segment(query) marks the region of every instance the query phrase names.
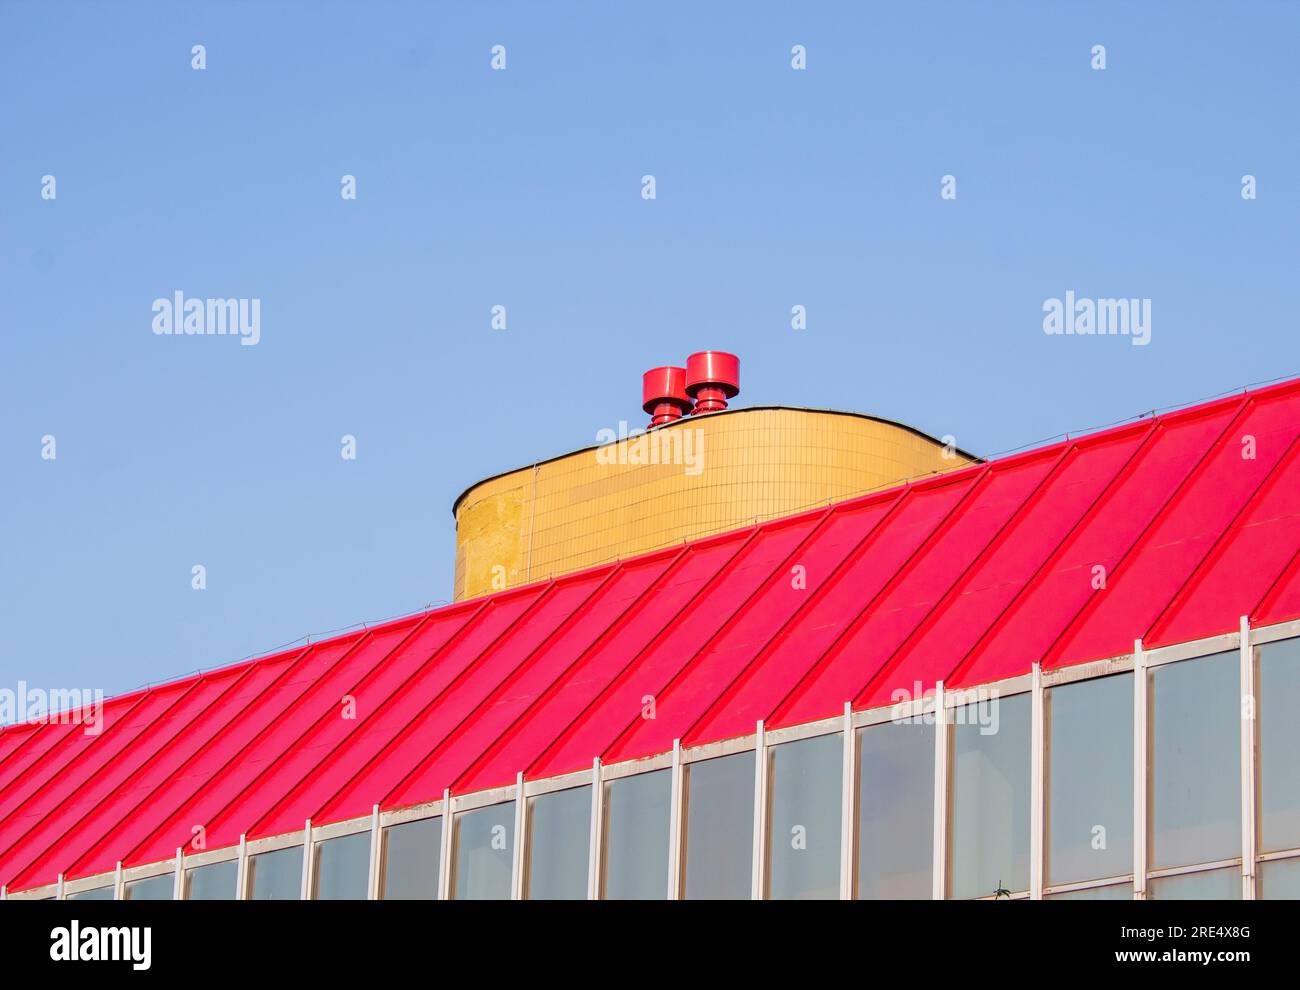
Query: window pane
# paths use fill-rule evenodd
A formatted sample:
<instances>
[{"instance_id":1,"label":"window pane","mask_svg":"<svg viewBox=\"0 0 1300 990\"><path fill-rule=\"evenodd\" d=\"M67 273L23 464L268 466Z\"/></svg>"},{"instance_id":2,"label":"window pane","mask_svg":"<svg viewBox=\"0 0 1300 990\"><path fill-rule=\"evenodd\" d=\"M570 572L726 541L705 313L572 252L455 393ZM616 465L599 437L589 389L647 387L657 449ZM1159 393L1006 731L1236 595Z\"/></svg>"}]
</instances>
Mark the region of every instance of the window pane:
<instances>
[{"instance_id":1,"label":"window pane","mask_svg":"<svg viewBox=\"0 0 1300 990\"><path fill-rule=\"evenodd\" d=\"M1300 722L1295 713L1300 710L1300 639L1290 639L1258 647L1260 749L1259 754L1261 850L1273 851L1300 847L1300 776L1295 769L1296 754L1300 752Z\"/></svg>"},{"instance_id":2,"label":"window pane","mask_svg":"<svg viewBox=\"0 0 1300 990\"><path fill-rule=\"evenodd\" d=\"M174 896L175 882L175 874L166 874L158 876L132 881L124 885L124 899L131 900L172 900Z\"/></svg>"},{"instance_id":3,"label":"window pane","mask_svg":"<svg viewBox=\"0 0 1300 990\"><path fill-rule=\"evenodd\" d=\"M1120 884L1099 887L1087 888L1080 890L1044 895L1044 900L1096 900L1115 901L1132 900L1134 895L1132 884Z\"/></svg>"},{"instance_id":4,"label":"window pane","mask_svg":"<svg viewBox=\"0 0 1300 990\"><path fill-rule=\"evenodd\" d=\"M833 899L839 896L841 794L843 759L843 736L837 733L774 746L768 753L771 769L768 850L769 876L768 895L773 899Z\"/></svg>"},{"instance_id":5,"label":"window pane","mask_svg":"<svg viewBox=\"0 0 1300 990\"><path fill-rule=\"evenodd\" d=\"M1128 874L1133 870L1132 824L1133 820L1133 676L1129 674L1082 681L1045 691L1049 763L1047 776L1048 883L1061 884Z\"/></svg>"},{"instance_id":6,"label":"window pane","mask_svg":"<svg viewBox=\"0 0 1300 990\"><path fill-rule=\"evenodd\" d=\"M952 875L951 891L954 898L992 897L1000 888L1015 892L1029 888L1030 698L1025 693L1007 698L994 697L953 710L954 779L951 836Z\"/></svg>"},{"instance_id":7,"label":"window pane","mask_svg":"<svg viewBox=\"0 0 1300 990\"><path fill-rule=\"evenodd\" d=\"M590 855L591 809L591 786L558 791L531 798L528 804L528 841L529 845L527 895L530 899L585 899L587 895L588 868Z\"/></svg>"},{"instance_id":8,"label":"window pane","mask_svg":"<svg viewBox=\"0 0 1300 990\"><path fill-rule=\"evenodd\" d=\"M750 751L686 765L687 823L685 846L685 896L689 899L749 899L752 891L754 778L755 753Z\"/></svg>"},{"instance_id":9,"label":"window pane","mask_svg":"<svg viewBox=\"0 0 1300 990\"><path fill-rule=\"evenodd\" d=\"M1285 900L1300 900L1300 858L1266 862L1259 865L1257 887L1257 895L1260 899Z\"/></svg>"},{"instance_id":10,"label":"window pane","mask_svg":"<svg viewBox=\"0 0 1300 990\"><path fill-rule=\"evenodd\" d=\"M515 803L511 801L471 811L459 813L454 816L454 855L455 861L453 899L509 899L511 895Z\"/></svg>"},{"instance_id":11,"label":"window pane","mask_svg":"<svg viewBox=\"0 0 1300 990\"><path fill-rule=\"evenodd\" d=\"M296 900L301 898L301 882L303 851L301 845L252 856L249 867L249 879L250 899Z\"/></svg>"},{"instance_id":12,"label":"window pane","mask_svg":"<svg viewBox=\"0 0 1300 990\"><path fill-rule=\"evenodd\" d=\"M438 894L442 833L442 817L412 821L388 827L384 831L384 869L380 896L384 899L395 900L437 899Z\"/></svg>"},{"instance_id":13,"label":"window pane","mask_svg":"<svg viewBox=\"0 0 1300 990\"><path fill-rule=\"evenodd\" d=\"M1152 863L1155 868L1180 866L1231 858L1241 853L1240 798L1240 702L1239 655L1234 651L1159 667L1151 671L1152 747Z\"/></svg>"},{"instance_id":14,"label":"window pane","mask_svg":"<svg viewBox=\"0 0 1300 990\"><path fill-rule=\"evenodd\" d=\"M114 900L114 886L107 886L87 890L77 893L69 893L64 897L68 900Z\"/></svg>"},{"instance_id":15,"label":"window pane","mask_svg":"<svg viewBox=\"0 0 1300 990\"><path fill-rule=\"evenodd\" d=\"M1149 880L1149 895L1152 899L1177 900L1240 900L1242 895L1242 883L1240 870L1235 867L1154 879Z\"/></svg>"},{"instance_id":16,"label":"window pane","mask_svg":"<svg viewBox=\"0 0 1300 990\"><path fill-rule=\"evenodd\" d=\"M858 731L858 834L857 897L864 899L929 899L932 893L935 726L919 719L868 727Z\"/></svg>"},{"instance_id":17,"label":"window pane","mask_svg":"<svg viewBox=\"0 0 1300 990\"><path fill-rule=\"evenodd\" d=\"M617 779L606 784L605 807L605 843L603 896L608 899L663 899L667 897L671 770L660 770Z\"/></svg>"},{"instance_id":18,"label":"window pane","mask_svg":"<svg viewBox=\"0 0 1300 990\"><path fill-rule=\"evenodd\" d=\"M186 869L186 900L232 900L236 898L238 865L237 861L227 861Z\"/></svg>"},{"instance_id":19,"label":"window pane","mask_svg":"<svg viewBox=\"0 0 1300 990\"><path fill-rule=\"evenodd\" d=\"M314 881L316 900L367 900L371 838L370 832L361 832L321 841L315 847L316 860Z\"/></svg>"}]
</instances>

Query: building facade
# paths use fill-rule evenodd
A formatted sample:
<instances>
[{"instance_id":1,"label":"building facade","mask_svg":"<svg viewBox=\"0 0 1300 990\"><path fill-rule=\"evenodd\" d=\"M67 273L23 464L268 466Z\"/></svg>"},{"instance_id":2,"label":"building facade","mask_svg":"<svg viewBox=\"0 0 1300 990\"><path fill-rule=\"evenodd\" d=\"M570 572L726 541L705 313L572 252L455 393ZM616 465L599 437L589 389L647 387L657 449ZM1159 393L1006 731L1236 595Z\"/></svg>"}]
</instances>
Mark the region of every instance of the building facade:
<instances>
[{"instance_id":1,"label":"building facade","mask_svg":"<svg viewBox=\"0 0 1300 990\"><path fill-rule=\"evenodd\" d=\"M0 873L6 898L1043 898L1300 898L1300 502L1300 381L1291 381L546 579L107 701L96 732L72 719L0 730Z\"/></svg>"}]
</instances>

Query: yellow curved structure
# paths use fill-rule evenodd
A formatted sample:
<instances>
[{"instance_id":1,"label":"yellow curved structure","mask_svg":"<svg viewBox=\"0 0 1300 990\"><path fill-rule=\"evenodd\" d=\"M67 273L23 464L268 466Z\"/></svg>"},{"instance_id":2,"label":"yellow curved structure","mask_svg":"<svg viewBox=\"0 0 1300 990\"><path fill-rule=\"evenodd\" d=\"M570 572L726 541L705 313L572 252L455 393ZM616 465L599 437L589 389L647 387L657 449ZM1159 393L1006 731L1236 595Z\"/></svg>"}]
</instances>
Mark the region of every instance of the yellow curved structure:
<instances>
[{"instance_id":1,"label":"yellow curved structure","mask_svg":"<svg viewBox=\"0 0 1300 990\"><path fill-rule=\"evenodd\" d=\"M454 596L458 601L823 505L971 463L976 458L908 427L860 414L758 406L686 418L640 435L601 437L609 442L496 476L471 486L456 500L457 550Z\"/></svg>"}]
</instances>

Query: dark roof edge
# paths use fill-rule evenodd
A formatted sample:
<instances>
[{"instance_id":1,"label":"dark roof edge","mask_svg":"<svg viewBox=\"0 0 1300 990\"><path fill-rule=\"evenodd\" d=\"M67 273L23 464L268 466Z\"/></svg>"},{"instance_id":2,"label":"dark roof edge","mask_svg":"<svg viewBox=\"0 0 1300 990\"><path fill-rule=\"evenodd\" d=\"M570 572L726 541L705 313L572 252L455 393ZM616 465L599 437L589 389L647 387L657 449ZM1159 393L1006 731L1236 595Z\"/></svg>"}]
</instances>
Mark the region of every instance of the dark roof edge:
<instances>
[{"instance_id":1,"label":"dark roof edge","mask_svg":"<svg viewBox=\"0 0 1300 990\"><path fill-rule=\"evenodd\" d=\"M846 416L880 423L899 428L940 446L944 446L942 440L907 424L884 417L851 411L783 405L759 405L730 408L707 415L712 417L761 411L791 411ZM474 489L484 484L528 468L533 468L588 451L593 451L604 445L597 443L489 475L470 484L454 500L451 509L454 518L461 502ZM684 417L676 422L653 428L657 431L687 424L694 421L689 417ZM982 463L985 459L955 446L956 452L976 463Z\"/></svg>"}]
</instances>

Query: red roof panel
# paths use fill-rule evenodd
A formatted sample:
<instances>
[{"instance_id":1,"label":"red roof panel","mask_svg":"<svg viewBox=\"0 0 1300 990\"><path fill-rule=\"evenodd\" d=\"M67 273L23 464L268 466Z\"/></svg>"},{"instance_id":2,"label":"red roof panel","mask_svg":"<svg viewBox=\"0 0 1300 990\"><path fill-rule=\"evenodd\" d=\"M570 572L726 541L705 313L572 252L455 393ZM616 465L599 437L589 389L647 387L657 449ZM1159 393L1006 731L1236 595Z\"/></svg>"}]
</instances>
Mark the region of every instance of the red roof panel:
<instances>
[{"instance_id":1,"label":"red roof panel","mask_svg":"<svg viewBox=\"0 0 1300 990\"><path fill-rule=\"evenodd\" d=\"M241 832L256 837L367 815L373 805L401 807L511 783L520 769L535 778L666 752L675 738L692 745L750 733L759 718L775 728L837 715L848 698L860 709L890 702L896 691L932 690L936 681L969 686L1026 673L1036 659L1054 666L1127 653L1136 637L1154 646L1233 631L1243 613L1262 625L1300 617L1300 382L1289 382L818 510L412 617L108 701L97 736L77 724L21 725L0 730L0 881L15 890L132 865L166 860L202 826L209 850L235 844ZM1105 587L1094 588L1096 566L1105 567Z\"/></svg>"}]
</instances>

